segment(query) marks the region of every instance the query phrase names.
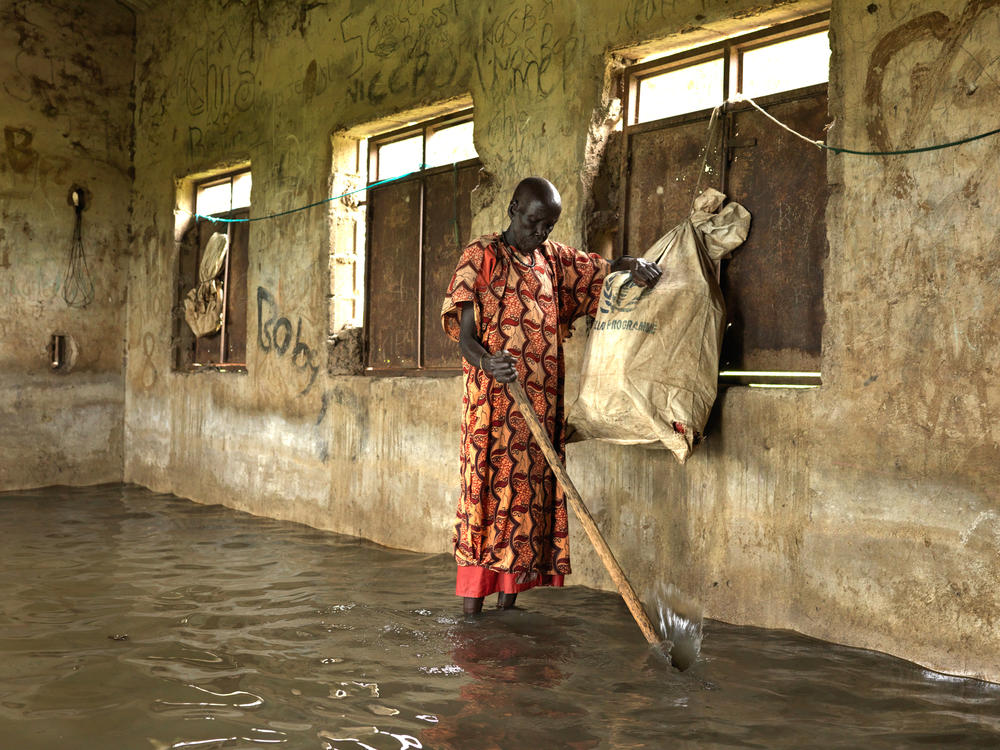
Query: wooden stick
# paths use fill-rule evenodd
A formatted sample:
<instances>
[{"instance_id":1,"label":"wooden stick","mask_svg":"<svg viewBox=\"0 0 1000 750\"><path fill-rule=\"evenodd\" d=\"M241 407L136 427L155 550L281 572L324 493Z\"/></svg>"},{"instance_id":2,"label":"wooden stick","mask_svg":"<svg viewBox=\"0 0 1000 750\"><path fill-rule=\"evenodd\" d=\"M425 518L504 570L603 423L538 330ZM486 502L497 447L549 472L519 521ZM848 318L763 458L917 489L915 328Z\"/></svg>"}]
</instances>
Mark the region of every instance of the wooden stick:
<instances>
[{"instance_id":1,"label":"wooden stick","mask_svg":"<svg viewBox=\"0 0 1000 750\"><path fill-rule=\"evenodd\" d=\"M520 383L516 381L506 384L531 432L546 458L582 527L618 588L620 593L643 634L651 644L658 644L663 640L656 632L643 606L601 533L566 471L547 433L541 424Z\"/></svg>"}]
</instances>

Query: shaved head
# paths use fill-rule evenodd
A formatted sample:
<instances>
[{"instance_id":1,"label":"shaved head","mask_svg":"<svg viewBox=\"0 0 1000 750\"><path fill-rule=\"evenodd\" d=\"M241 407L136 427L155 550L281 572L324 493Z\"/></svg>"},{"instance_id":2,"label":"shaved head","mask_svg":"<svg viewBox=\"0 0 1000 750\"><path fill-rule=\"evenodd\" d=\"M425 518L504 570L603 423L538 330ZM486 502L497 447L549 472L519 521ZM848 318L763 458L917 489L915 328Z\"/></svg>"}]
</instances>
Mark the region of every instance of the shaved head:
<instances>
[{"instance_id":1,"label":"shaved head","mask_svg":"<svg viewBox=\"0 0 1000 750\"><path fill-rule=\"evenodd\" d=\"M529 177L522 180L516 187L511 200L512 203L522 207L526 206L533 200L537 200L547 206L561 210L561 197L558 191L550 181L540 177Z\"/></svg>"},{"instance_id":2,"label":"shaved head","mask_svg":"<svg viewBox=\"0 0 1000 750\"><path fill-rule=\"evenodd\" d=\"M555 186L547 180L539 177L530 177L523 180L517 185L508 208L509 226L504 232L505 241L523 253L529 253L543 244L561 215L561 198Z\"/></svg>"}]
</instances>

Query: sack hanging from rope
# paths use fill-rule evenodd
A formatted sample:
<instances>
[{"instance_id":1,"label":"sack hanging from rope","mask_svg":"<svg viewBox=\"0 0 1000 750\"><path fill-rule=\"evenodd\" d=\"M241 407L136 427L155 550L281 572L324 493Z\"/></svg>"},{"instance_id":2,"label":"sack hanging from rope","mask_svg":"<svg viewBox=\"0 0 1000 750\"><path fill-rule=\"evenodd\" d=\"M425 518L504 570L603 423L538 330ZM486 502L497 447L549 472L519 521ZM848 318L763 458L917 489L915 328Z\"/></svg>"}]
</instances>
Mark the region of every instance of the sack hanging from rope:
<instances>
[{"instance_id":1,"label":"sack hanging from rope","mask_svg":"<svg viewBox=\"0 0 1000 750\"><path fill-rule=\"evenodd\" d=\"M632 282L629 272L610 273L604 283L599 310L586 347L579 396L568 415L579 439L595 438L619 444L663 444L683 464L704 428L716 396L719 356L725 321L725 308L717 278L720 261L747 238L751 214L737 202L721 207L726 195L710 188L695 199L690 217L658 240L642 257L658 264L664 274L653 289L643 289Z\"/></svg>"},{"instance_id":2,"label":"sack hanging from rope","mask_svg":"<svg viewBox=\"0 0 1000 750\"><path fill-rule=\"evenodd\" d=\"M222 284L215 278L222 270L228 249L228 236L222 233L213 233L206 244L199 267L199 284L187 293L184 300L185 319L196 337L206 336L220 330L222 326L224 309Z\"/></svg>"}]
</instances>

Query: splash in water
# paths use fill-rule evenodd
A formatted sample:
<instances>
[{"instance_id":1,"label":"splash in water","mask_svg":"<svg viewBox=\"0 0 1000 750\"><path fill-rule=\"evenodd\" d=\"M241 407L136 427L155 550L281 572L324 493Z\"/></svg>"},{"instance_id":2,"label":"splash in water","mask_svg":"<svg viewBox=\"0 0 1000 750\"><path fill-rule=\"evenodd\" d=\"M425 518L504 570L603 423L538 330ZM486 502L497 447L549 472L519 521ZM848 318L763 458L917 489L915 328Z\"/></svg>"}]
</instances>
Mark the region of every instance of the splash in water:
<instances>
[{"instance_id":1,"label":"splash in water","mask_svg":"<svg viewBox=\"0 0 1000 750\"><path fill-rule=\"evenodd\" d=\"M703 636L703 614L700 606L684 594L672 584L661 584L656 597L660 634L665 639L664 650L668 652L674 666L683 671L689 668L698 660Z\"/></svg>"}]
</instances>

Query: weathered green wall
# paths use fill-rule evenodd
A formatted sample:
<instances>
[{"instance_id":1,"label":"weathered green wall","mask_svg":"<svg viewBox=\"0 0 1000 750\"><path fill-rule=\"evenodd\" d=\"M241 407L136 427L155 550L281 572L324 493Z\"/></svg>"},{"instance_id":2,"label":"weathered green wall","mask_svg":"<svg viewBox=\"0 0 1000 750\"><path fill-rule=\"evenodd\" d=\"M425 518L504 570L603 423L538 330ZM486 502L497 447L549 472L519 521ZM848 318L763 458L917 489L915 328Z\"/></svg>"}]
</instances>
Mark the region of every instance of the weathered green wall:
<instances>
[{"instance_id":1,"label":"weathered green wall","mask_svg":"<svg viewBox=\"0 0 1000 750\"><path fill-rule=\"evenodd\" d=\"M148 486L420 550L445 551L457 492L459 380L328 375L330 256L347 254L323 209L252 225L250 249L248 375L172 372L170 335L177 243L175 179L245 159L253 162L255 215L290 208L329 195L335 133L468 93L476 106L476 144L492 179L476 196L475 232L500 228L507 195L518 178L531 172L552 178L565 196L559 239L583 242L588 191L608 104L605 91L606 51L663 38L679 44L815 8L814 3L686 0L477 3L430 0L304 3L171 0L138 15L136 45L136 142L125 386L125 478ZM940 669L1000 679L998 564L998 370L997 229L996 139L926 154L886 158L831 156L822 389L806 392L731 389L724 395L713 437L681 468L664 452L585 443L569 447L569 469L638 589L649 595L660 582L673 582L703 602L709 617L792 629L832 640L889 651ZM1000 11L995 2L837 3L832 7L831 139L848 145L888 148L936 142L997 127ZM66 186L42 187L10 204L46 236L30 252L35 266L57 271L72 214L41 208L31 194L63 207ZM258 346L257 287L268 290L309 349L297 359ZM5 368L20 390L48 375L19 354L48 336L48 321L3 350ZM106 243L125 235L122 147L102 179L120 199L104 221ZM583 538L574 539L575 582L610 585ZM3 325L29 320L38 295L4 303ZM105 435L65 435L76 449L104 450ZM55 139L60 130L31 109L14 126L38 126ZM38 405L17 419L37 436L45 424ZM110 265L97 271L102 282L122 293L121 278ZM99 321L121 334L121 314L110 304ZM0 259L21 222L4 218ZM16 81L16 65L4 48L4 82ZM49 391L66 399L63 381L40 380ZM35 140L41 159L63 147ZM129 63L128 45L107 45ZM5 197L16 175L3 171ZM115 378L113 357L101 372ZM320 372L308 389L310 365Z\"/></svg>"},{"instance_id":2,"label":"weathered green wall","mask_svg":"<svg viewBox=\"0 0 1000 750\"><path fill-rule=\"evenodd\" d=\"M130 158L133 15L115 2L78 3L67 0L32 2L1 0L0 5L0 195L0 490L52 484L84 484L122 480L123 368L130 184ZM85 186L91 201L83 216L82 239L95 287L95 300L83 310L68 308L63 298L63 283L69 261L75 214L67 198L72 185ZM79 350L72 370L62 375L51 371L47 348L53 332L70 336Z\"/></svg>"}]
</instances>

